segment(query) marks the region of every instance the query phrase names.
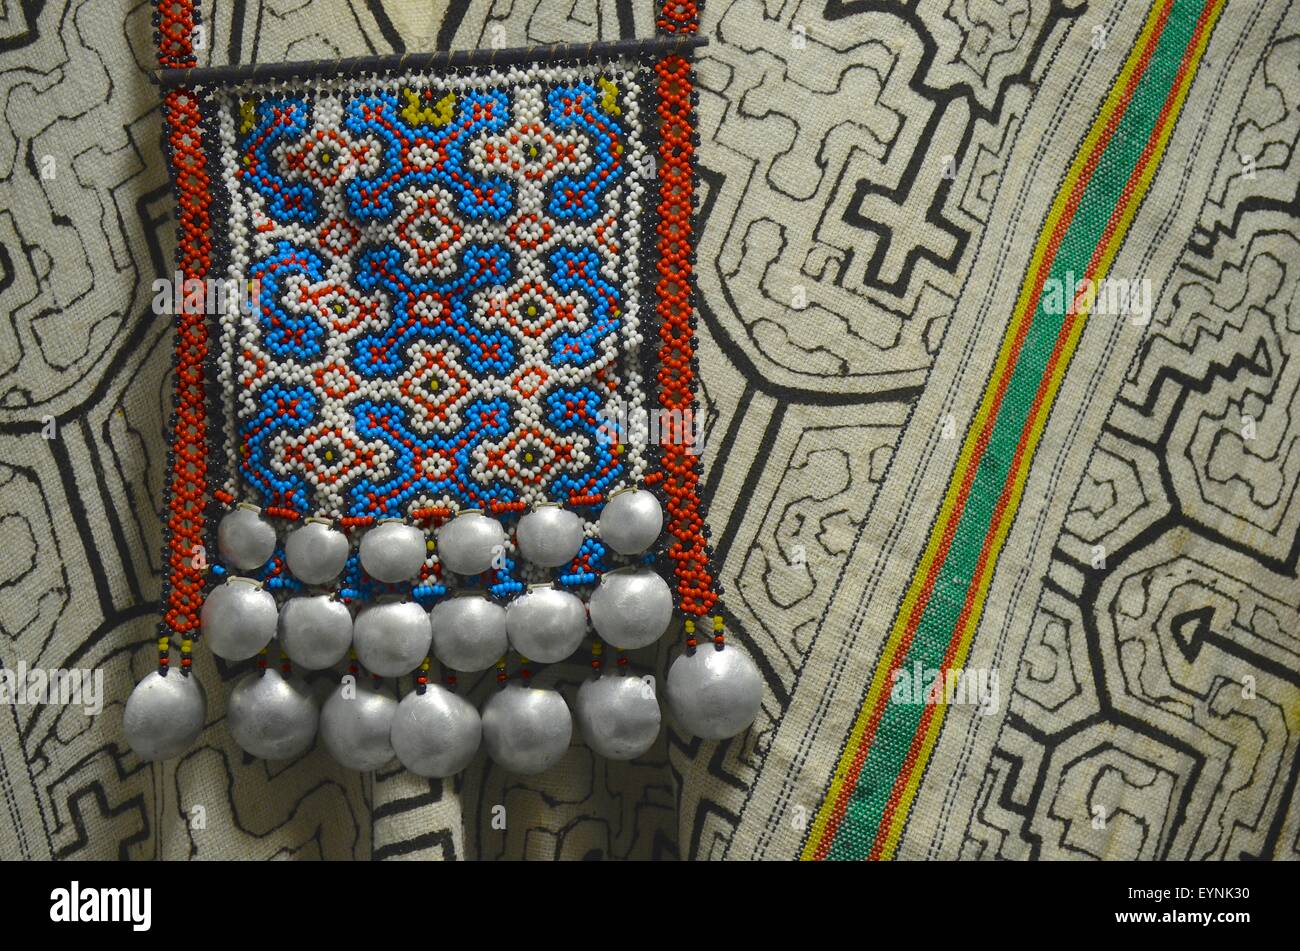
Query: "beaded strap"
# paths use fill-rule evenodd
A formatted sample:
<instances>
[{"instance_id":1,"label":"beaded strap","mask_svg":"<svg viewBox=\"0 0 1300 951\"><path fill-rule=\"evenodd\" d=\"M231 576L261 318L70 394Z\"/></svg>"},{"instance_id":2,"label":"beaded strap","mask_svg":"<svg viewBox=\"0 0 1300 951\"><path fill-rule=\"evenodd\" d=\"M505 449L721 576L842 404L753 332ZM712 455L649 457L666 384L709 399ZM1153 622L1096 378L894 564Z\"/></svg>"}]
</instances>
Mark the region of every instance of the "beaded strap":
<instances>
[{"instance_id":1,"label":"beaded strap","mask_svg":"<svg viewBox=\"0 0 1300 951\"><path fill-rule=\"evenodd\" d=\"M674 53L657 62L660 176L656 254L658 279L655 288L660 340L659 403L670 414L690 414L698 411L696 392L695 286L693 262L695 172L694 153L696 147L694 70L691 59ZM676 589L681 612L696 618L712 612L719 598L700 496L700 458L680 439L666 440L661 450L662 490L667 499L667 530L673 539L668 550L677 579ZM664 34L697 34L700 14L695 0L664 0L657 21L657 29Z\"/></svg>"},{"instance_id":2,"label":"beaded strap","mask_svg":"<svg viewBox=\"0 0 1300 951\"><path fill-rule=\"evenodd\" d=\"M191 635L198 631L204 584L203 548L207 499L207 417L205 395L205 368L208 355L208 332L203 308L184 297L175 317L175 382L169 476L164 496L167 509L164 560L168 567L163 591L164 607L159 643L159 665L165 671L168 665L172 635L183 635L181 667L189 673ZM189 91L176 88L163 96L165 143L173 181L179 226L177 241L177 270L185 285L207 278L212 264L210 229L210 184L198 100ZM164 68L183 68L195 65L191 39L200 19L193 0L157 0L154 16L158 64Z\"/></svg>"}]
</instances>

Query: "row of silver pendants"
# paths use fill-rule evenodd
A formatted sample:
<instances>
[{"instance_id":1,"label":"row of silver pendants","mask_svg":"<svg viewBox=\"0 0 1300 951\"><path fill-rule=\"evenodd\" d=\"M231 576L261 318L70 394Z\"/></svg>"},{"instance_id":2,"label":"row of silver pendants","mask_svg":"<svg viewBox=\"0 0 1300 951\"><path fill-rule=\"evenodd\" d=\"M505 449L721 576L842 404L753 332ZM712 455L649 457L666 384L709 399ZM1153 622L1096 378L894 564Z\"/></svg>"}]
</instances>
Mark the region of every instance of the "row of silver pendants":
<instances>
[{"instance_id":1,"label":"row of silver pendants","mask_svg":"<svg viewBox=\"0 0 1300 951\"><path fill-rule=\"evenodd\" d=\"M476 576L491 569L505 549L507 534L502 522L476 510L464 510L435 530L436 552L443 568L457 575ZM429 556L428 539L419 527L397 520L383 520L362 536L358 551L361 566L371 578L387 583L403 583L416 579ZM586 526L576 512L550 503L537 506L519 519L515 534L520 554L530 563L543 568L557 568L573 561L586 537ZM646 489L625 489L611 494L596 523L600 538L609 548L623 556L639 555L650 548L662 533L663 513L657 497ZM284 539L286 567L295 578L314 586L332 584L342 573L351 550L349 538L327 520L311 518L290 530ZM223 564L234 571L252 571L265 566L279 544L276 529L253 505L241 504L222 515L217 532L218 553Z\"/></svg>"},{"instance_id":2,"label":"row of silver pendants","mask_svg":"<svg viewBox=\"0 0 1300 951\"><path fill-rule=\"evenodd\" d=\"M524 657L547 664L566 659L583 643L590 622L598 635L617 649L636 649L658 640L672 619L673 598L666 581L648 567L628 567L602 573L586 605L577 595L549 584L535 585L504 607L481 594L464 594L445 599L428 612L413 601L387 597L361 607L354 616L349 606L325 593L289 598L278 609L275 598L254 579L234 576L207 594L200 618L205 641L216 655L233 662L252 658L277 637L291 662L310 671L334 666L354 648L362 665L381 678L409 674L432 652L442 664L459 672L486 670L512 647ZM398 521L384 521L364 533L357 549L363 570L379 581L395 584L415 580L425 562L429 545L421 528ZM436 550L445 569L471 577L489 569L501 552L507 537L502 523L477 511L462 511L436 530ZM520 518L515 533L520 552L535 565L552 568L571 562L586 536L578 514L554 504L538 506ZM604 541L622 555L640 554L653 545L662 530L663 514L656 495L644 489L626 489L612 494L602 510L598 527ZM285 561L292 574L311 585L326 585L338 577L352 548L346 535L321 519L292 528L285 541ZM250 570L264 565L278 544L275 528L251 505L228 510L218 525L218 548L227 568Z\"/></svg>"},{"instance_id":3,"label":"row of silver pendants","mask_svg":"<svg viewBox=\"0 0 1300 951\"><path fill-rule=\"evenodd\" d=\"M649 567L632 566L602 573L585 604L577 595L549 584L534 585L503 607L480 592L461 591L427 611L413 601L387 595L354 611L327 593L289 597L282 605L254 579L234 576L208 594L201 617L204 640L217 655L233 662L252 658L276 639L290 661L305 670L333 667L355 649L358 661L378 677L398 677L417 668L430 653L450 670L473 672L489 669L511 648L530 660L549 664L566 659L582 644L589 626L612 647L631 650L655 642L671 622L673 603L668 583ZM302 679L270 669L249 675L232 690L227 724L242 749L261 758L285 759L305 751L318 734L336 761L355 769L377 769L396 757L412 771L429 776L451 775L469 762L482 741L494 761L515 773L538 773L556 762L570 743L573 718L562 696L553 690L510 683L487 702L481 715L466 699L436 684L396 701L387 691L345 678L318 713ZM764 690L758 670L746 652L719 644L681 654L668 670L667 705L684 731L705 739L726 739L746 729L756 717ZM127 703L124 722L128 743L145 760L170 759L187 750L205 725L207 701L196 675L156 670L139 683ZM607 674L580 687L575 710L581 733L594 751L612 759L630 759L647 750L659 733L660 715L652 681ZM416 580L428 557L429 541L418 527L386 520L365 532L357 549L363 570L379 581L396 584ZM480 512L465 510L436 530L436 550L444 570L471 577L490 568L507 538L502 524ZM629 557L649 550L662 530L663 516L657 497L644 489L626 489L609 496L596 529L610 550ZM535 565L554 568L571 562L587 534L579 516L557 505L541 505L520 518L514 534L521 555ZM310 519L287 532L285 564L295 577L312 586L329 585L340 575L352 548L347 536L324 520ZM250 571L264 566L279 542L274 527L251 505L231 509L218 525L218 550L227 568Z\"/></svg>"},{"instance_id":4,"label":"row of silver pendants","mask_svg":"<svg viewBox=\"0 0 1300 951\"><path fill-rule=\"evenodd\" d=\"M319 710L308 686L301 678L271 668L246 675L230 692L226 726L242 750L261 759L286 760L308 751L318 735L330 755L344 767L365 771L382 768L396 758L410 771L429 777L446 777L463 770L483 744L492 760L509 772L526 775L540 773L555 765L569 748L576 718L584 742L597 754L615 760L630 760L649 750L660 732L661 714L653 679L612 672L589 679L579 687L573 714L559 691L512 682L492 694L481 713L464 697L436 683L411 691L399 703L387 689L350 676L343 679ZM753 723L762 701L762 683L752 659L734 646L708 646L681 654L670 667L665 689L669 711L684 731L704 739L721 740L737 735ZM149 760L173 759L191 746L206 723L206 696L196 675L156 670L138 684L127 704L124 721L127 740L138 755Z\"/></svg>"},{"instance_id":5,"label":"row of silver pendants","mask_svg":"<svg viewBox=\"0 0 1300 951\"><path fill-rule=\"evenodd\" d=\"M503 606L482 593L464 592L442 600L427 611L418 603L395 596L361 606L354 617L349 606L327 594L288 597L278 609L274 596L253 579L235 577L216 587L206 596L201 615L203 640L216 656L235 663L255 656L277 638L280 647L295 665L312 671L339 664L353 649L364 668L381 677L401 676L415 670L430 653L449 669L471 673L488 669L512 647L523 657L542 663L560 662L576 652L588 634L588 617L596 635L615 648L629 650L647 646L662 636L672 620L673 602L670 587L658 573L646 566L620 568L602 575L585 603L578 595L550 584L536 585Z\"/></svg>"}]
</instances>

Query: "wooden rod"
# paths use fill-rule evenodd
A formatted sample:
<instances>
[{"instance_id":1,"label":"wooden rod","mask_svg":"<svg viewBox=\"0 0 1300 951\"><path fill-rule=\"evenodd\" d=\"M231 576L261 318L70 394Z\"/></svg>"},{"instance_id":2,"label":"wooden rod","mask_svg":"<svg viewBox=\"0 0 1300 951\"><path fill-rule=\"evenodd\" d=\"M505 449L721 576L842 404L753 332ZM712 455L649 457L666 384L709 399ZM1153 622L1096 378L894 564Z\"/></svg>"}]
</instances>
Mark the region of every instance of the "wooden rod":
<instances>
[{"instance_id":1,"label":"wooden rod","mask_svg":"<svg viewBox=\"0 0 1300 951\"><path fill-rule=\"evenodd\" d=\"M529 47L418 52L295 62L255 63L189 68L164 68L157 71L158 84L165 89L187 86L234 85L249 81L299 79L404 71L443 70L467 67L503 66L552 61L582 62L639 55L665 56L675 54L689 55L697 48L707 45L707 38L696 34L676 34L643 39L541 45Z\"/></svg>"}]
</instances>

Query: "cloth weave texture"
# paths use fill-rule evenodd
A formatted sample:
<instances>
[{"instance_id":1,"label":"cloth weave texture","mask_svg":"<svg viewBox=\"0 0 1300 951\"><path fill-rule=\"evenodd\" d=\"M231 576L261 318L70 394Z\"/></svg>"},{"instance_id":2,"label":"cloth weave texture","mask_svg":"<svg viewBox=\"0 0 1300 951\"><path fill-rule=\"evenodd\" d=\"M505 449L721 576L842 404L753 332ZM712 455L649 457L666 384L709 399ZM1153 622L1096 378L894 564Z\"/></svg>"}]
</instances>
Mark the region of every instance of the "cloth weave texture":
<instances>
[{"instance_id":1,"label":"cloth weave texture","mask_svg":"<svg viewBox=\"0 0 1300 951\"><path fill-rule=\"evenodd\" d=\"M0 566L0 663L104 669L107 706L93 721L74 708L7 706L0 714L0 856L115 858L794 858L817 851L838 781L852 788L843 828L817 858L1300 858L1300 629L1299 234L1300 12L1286 0L1244 0L1216 17L1139 186L1081 200L1080 220L1100 233L1122 196L1138 194L1107 262L1108 274L1150 286L1149 322L1093 310L1072 343L959 659L965 668L999 673L997 708L950 705L924 745L908 722L869 742L851 784L855 734L967 445L1054 207L1146 36L1154 52L1133 69L1145 129L1116 124L1121 147L1088 172L1110 181L1138 169L1206 4L1156 22L1146 1L874 4L709 0L701 11L698 263L705 494L729 620L729 634L758 660L768 691L755 728L729 743L701 743L670 728L643 759L609 764L576 742L555 771L522 781L478 759L457 782L424 781L397 768L363 777L338 768L321 749L283 765L243 756L224 729L222 669L200 650L194 663L209 692L208 726L190 754L163 766L142 766L121 740L121 710L133 684L154 666L172 357L170 325L150 311L152 279L171 274L175 224L163 151L148 6L11 7L2 13L0 247L0 520L9 542ZM511 46L653 34L648 3L461 3L436 13L410 0L320 0L204 9L204 62L275 61L434 47ZM946 627L921 619L914 642L944 657L974 573L953 567L937 589ZM992 512L1012 464L995 439L972 496ZM541 676L570 691L586 673L581 663L548 667ZM955 529L955 550L974 565L983 542ZM646 662L660 673L678 647L666 639ZM1030 336L1026 352L1045 365L1051 346ZM1086 264L1102 238L1070 251Z\"/></svg>"}]
</instances>

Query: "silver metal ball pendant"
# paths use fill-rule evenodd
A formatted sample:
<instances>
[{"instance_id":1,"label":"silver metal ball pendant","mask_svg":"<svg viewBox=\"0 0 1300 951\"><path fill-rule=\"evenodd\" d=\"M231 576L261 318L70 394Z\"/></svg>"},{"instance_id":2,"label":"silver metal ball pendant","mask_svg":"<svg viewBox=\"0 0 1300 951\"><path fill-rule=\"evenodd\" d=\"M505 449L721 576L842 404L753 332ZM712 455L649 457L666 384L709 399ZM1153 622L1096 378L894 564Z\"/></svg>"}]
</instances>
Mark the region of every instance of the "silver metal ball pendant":
<instances>
[{"instance_id":1,"label":"silver metal ball pendant","mask_svg":"<svg viewBox=\"0 0 1300 951\"><path fill-rule=\"evenodd\" d=\"M301 678L294 676L286 677L273 667L246 675L231 691L227 706L227 727L241 749L253 756L269 760L282 760L294 758L310 748L317 732L319 714L309 689Z\"/></svg>"},{"instance_id":2,"label":"silver metal ball pendant","mask_svg":"<svg viewBox=\"0 0 1300 951\"><path fill-rule=\"evenodd\" d=\"M483 739L492 760L510 772L522 775L533 775L544 771L557 763L568 749L572 734L572 718L563 697L556 690L509 684L489 699L482 713Z\"/></svg>"},{"instance_id":3,"label":"silver metal ball pendant","mask_svg":"<svg viewBox=\"0 0 1300 951\"><path fill-rule=\"evenodd\" d=\"M409 771L424 777L449 777L461 771L472 760L480 744L482 731L480 713L468 700L438 684L428 684L423 693L414 690L405 696L398 707L392 726L391 741L398 758Z\"/></svg>"},{"instance_id":4,"label":"silver metal ball pendant","mask_svg":"<svg viewBox=\"0 0 1300 951\"><path fill-rule=\"evenodd\" d=\"M726 739L741 733L752 724L759 710L763 694L762 678L752 659L740 649L729 645L720 650L706 643L691 654L683 654L674 661L668 673L665 691L669 709L680 726L690 734L708 740Z\"/></svg>"},{"instance_id":5,"label":"silver metal ball pendant","mask_svg":"<svg viewBox=\"0 0 1300 951\"><path fill-rule=\"evenodd\" d=\"M599 519L599 533L602 540L617 553L625 555L639 554L647 550L659 538L663 525L663 512L657 497L645 488L615 492L606 503Z\"/></svg>"},{"instance_id":6,"label":"silver metal ball pendant","mask_svg":"<svg viewBox=\"0 0 1300 951\"><path fill-rule=\"evenodd\" d=\"M556 504L543 504L523 516L517 525L516 536L521 553L525 559L538 566L552 568L568 564L577 554L584 540L584 532L582 520L577 514Z\"/></svg>"},{"instance_id":7,"label":"silver metal ball pendant","mask_svg":"<svg viewBox=\"0 0 1300 951\"><path fill-rule=\"evenodd\" d=\"M360 681L352 684L345 680L327 699L320 713L320 736L330 755L344 767L362 771L371 771L387 765L395 756L391 741L391 729L399 704L393 697Z\"/></svg>"},{"instance_id":8,"label":"silver metal ball pendant","mask_svg":"<svg viewBox=\"0 0 1300 951\"><path fill-rule=\"evenodd\" d=\"M427 543L423 532L417 527L397 521L384 521L364 533L359 546L359 557L362 567L370 577L385 583L398 583L415 579L427 557Z\"/></svg>"},{"instance_id":9,"label":"silver metal ball pendant","mask_svg":"<svg viewBox=\"0 0 1300 951\"><path fill-rule=\"evenodd\" d=\"M506 625L506 609L484 596L465 594L444 600L435 605L429 615L432 631L434 653L439 661L446 667L456 671L475 672L488 669L505 653L509 646Z\"/></svg>"},{"instance_id":10,"label":"silver metal ball pendant","mask_svg":"<svg viewBox=\"0 0 1300 951\"><path fill-rule=\"evenodd\" d=\"M257 583L249 579L233 577L207 594L201 612L201 625L203 636L213 653L226 660L237 661L252 657L269 644L276 632L278 614L274 597Z\"/></svg>"},{"instance_id":11,"label":"silver metal ball pendant","mask_svg":"<svg viewBox=\"0 0 1300 951\"><path fill-rule=\"evenodd\" d=\"M312 519L289 532L285 544L285 558L288 569L294 577L309 585L323 585L334 581L343 570L351 548L346 535L323 520Z\"/></svg>"},{"instance_id":12,"label":"silver metal ball pendant","mask_svg":"<svg viewBox=\"0 0 1300 951\"><path fill-rule=\"evenodd\" d=\"M353 631L353 644L360 662L369 671L382 677L397 677L414 670L429 653L432 635L429 619L423 608L414 601L383 602L366 606L356 616Z\"/></svg>"},{"instance_id":13,"label":"silver metal ball pendant","mask_svg":"<svg viewBox=\"0 0 1300 951\"><path fill-rule=\"evenodd\" d=\"M133 751L143 760L160 761L178 757L190 747L203 729L206 717L206 695L196 675L187 676L174 669L165 674L155 670L142 679L133 690L125 706L123 725L125 738Z\"/></svg>"},{"instance_id":14,"label":"silver metal ball pendant","mask_svg":"<svg viewBox=\"0 0 1300 951\"><path fill-rule=\"evenodd\" d=\"M292 597L285 601L280 610L277 631L280 646L295 665L306 670L321 670L332 666L345 658L353 640L353 619L346 605L326 595Z\"/></svg>"},{"instance_id":15,"label":"silver metal ball pendant","mask_svg":"<svg viewBox=\"0 0 1300 951\"><path fill-rule=\"evenodd\" d=\"M436 535L436 551L443 565L454 573L467 576L480 574L492 566L493 560L502 549L506 540L505 532L500 522L477 511L465 510L439 528Z\"/></svg>"},{"instance_id":16,"label":"silver metal ball pendant","mask_svg":"<svg viewBox=\"0 0 1300 951\"><path fill-rule=\"evenodd\" d=\"M219 556L223 564L239 570L249 571L262 567L274 553L276 542L276 533L274 527L260 515L256 509L242 505L225 513L218 524L217 539Z\"/></svg>"},{"instance_id":17,"label":"silver metal ball pendant","mask_svg":"<svg viewBox=\"0 0 1300 951\"><path fill-rule=\"evenodd\" d=\"M574 713L581 733L588 746L599 755L614 760L630 760L646 752L654 743L660 731L661 714L652 679L615 674L608 674L583 682L578 691Z\"/></svg>"},{"instance_id":18,"label":"silver metal ball pendant","mask_svg":"<svg viewBox=\"0 0 1300 951\"><path fill-rule=\"evenodd\" d=\"M663 634L672 619L673 601L670 587L658 573L648 567L621 568L604 574L590 597L588 606L593 627L606 642L620 649L636 649L653 643Z\"/></svg>"},{"instance_id":19,"label":"silver metal ball pendant","mask_svg":"<svg viewBox=\"0 0 1300 951\"><path fill-rule=\"evenodd\" d=\"M544 663L552 663L564 660L579 647L586 633L586 612L582 601L575 594L546 585L536 587L510 602L506 610L506 628L510 644L525 658Z\"/></svg>"}]
</instances>

